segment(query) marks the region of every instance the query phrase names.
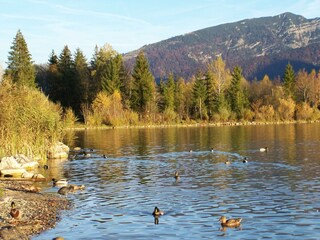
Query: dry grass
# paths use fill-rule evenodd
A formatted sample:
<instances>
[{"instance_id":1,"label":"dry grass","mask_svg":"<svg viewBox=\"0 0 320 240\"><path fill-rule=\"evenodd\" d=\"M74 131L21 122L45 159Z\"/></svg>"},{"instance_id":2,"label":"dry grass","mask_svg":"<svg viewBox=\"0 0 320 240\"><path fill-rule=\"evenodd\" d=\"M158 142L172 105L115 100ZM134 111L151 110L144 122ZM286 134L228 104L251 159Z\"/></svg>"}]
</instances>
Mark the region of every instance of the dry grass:
<instances>
[{"instance_id":1,"label":"dry grass","mask_svg":"<svg viewBox=\"0 0 320 240\"><path fill-rule=\"evenodd\" d=\"M31 157L35 157L36 156L45 159L48 146L52 143L62 138L62 133L61 108L57 105L50 102L46 96L38 90L25 87L19 87L4 80L0 85L0 156L7 156L19 153Z\"/></svg>"}]
</instances>

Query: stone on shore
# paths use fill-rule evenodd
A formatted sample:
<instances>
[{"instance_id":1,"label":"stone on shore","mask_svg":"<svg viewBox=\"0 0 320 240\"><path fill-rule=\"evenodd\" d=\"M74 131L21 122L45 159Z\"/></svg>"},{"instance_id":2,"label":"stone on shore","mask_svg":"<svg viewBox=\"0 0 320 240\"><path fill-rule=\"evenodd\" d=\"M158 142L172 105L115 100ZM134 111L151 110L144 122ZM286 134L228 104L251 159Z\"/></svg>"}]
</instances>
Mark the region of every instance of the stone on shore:
<instances>
[{"instance_id":1,"label":"stone on shore","mask_svg":"<svg viewBox=\"0 0 320 240\"><path fill-rule=\"evenodd\" d=\"M57 142L56 144L50 147L48 151L47 156L50 159L67 159L68 157L69 151L69 147L61 142Z\"/></svg>"}]
</instances>

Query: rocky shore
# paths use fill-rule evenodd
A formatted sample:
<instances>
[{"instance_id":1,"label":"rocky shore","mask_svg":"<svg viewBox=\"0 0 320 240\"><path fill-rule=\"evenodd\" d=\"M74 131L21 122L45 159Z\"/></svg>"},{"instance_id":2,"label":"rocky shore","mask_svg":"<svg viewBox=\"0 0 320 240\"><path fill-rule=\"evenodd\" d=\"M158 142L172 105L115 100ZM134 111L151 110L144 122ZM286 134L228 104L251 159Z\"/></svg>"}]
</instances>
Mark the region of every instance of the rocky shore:
<instances>
[{"instance_id":1,"label":"rocky shore","mask_svg":"<svg viewBox=\"0 0 320 240\"><path fill-rule=\"evenodd\" d=\"M39 234L44 231L54 227L57 222L62 211L71 208L70 202L64 197L62 197L52 194L43 193L34 191L33 182L27 181L16 181L0 180L0 239L7 240L17 240L15 239L24 240L31 239L32 236ZM11 205L11 201L14 201L17 209L21 212L21 216L17 219L13 219L10 215Z\"/></svg>"}]
</instances>

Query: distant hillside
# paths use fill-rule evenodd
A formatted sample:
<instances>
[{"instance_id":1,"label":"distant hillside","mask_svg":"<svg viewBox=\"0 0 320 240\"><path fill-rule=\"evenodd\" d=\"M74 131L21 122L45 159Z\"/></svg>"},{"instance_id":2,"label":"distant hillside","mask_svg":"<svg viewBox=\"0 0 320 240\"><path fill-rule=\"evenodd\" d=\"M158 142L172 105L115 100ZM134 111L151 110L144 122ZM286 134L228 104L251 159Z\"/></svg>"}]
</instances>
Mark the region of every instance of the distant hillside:
<instances>
[{"instance_id":1,"label":"distant hillside","mask_svg":"<svg viewBox=\"0 0 320 240\"><path fill-rule=\"evenodd\" d=\"M265 73L272 78L283 74L285 66L289 61L295 69L305 68L307 70L316 69L320 69L320 18L311 19L307 19L301 16L290 13L284 13L273 17L265 17L253 19L248 19L233 23L229 23L207 28L145 46L137 50L124 55L124 59L129 66L134 64L137 53L143 49L149 61L152 72L157 79L166 77L170 71L177 76L181 76L187 79L194 74L200 69L205 69L207 64L213 60L220 54L226 62L228 67L232 69L236 64L242 67L244 76L249 80L256 78L261 79Z\"/></svg>"}]
</instances>

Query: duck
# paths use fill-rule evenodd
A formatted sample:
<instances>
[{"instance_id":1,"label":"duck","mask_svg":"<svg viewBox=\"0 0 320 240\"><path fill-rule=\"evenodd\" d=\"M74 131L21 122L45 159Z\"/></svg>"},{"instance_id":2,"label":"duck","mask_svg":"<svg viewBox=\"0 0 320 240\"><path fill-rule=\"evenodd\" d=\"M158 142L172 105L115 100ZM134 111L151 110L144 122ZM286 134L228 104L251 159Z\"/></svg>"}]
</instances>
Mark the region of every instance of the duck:
<instances>
[{"instance_id":1,"label":"duck","mask_svg":"<svg viewBox=\"0 0 320 240\"><path fill-rule=\"evenodd\" d=\"M177 181L180 177L178 171L176 171L174 177Z\"/></svg>"},{"instance_id":2,"label":"duck","mask_svg":"<svg viewBox=\"0 0 320 240\"><path fill-rule=\"evenodd\" d=\"M228 165L232 163L228 160L224 163Z\"/></svg>"},{"instance_id":3,"label":"duck","mask_svg":"<svg viewBox=\"0 0 320 240\"><path fill-rule=\"evenodd\" d=\"M52 178L53 186L67 186L68 184L68 183L67 179L63 178L64 179L57 180L54 178Z\"/></svg>"},{"instance_id":4,"label":"duck","mask_svg":"<svg viewBox=\"0 0 320 240\"><path fill-rule=\"evenodd\" d=\"M221 216L219 220L221 224L222 227L236 227L240 226L242 219L243 218L228 219L227 221L227 218L225 216Z\"/></svg>"},{"instance_id":5,"label":"duck","mask_svg":"<svg viewBox=\"0 0 320 240\"><path fill-rule=\"evenodd\" d=\"M192 153L194 151L190 149L189 152Z\"/></svg>"},{"instance_id":6,"label":"duck","mask_svg":"<svg viewBox=\"0 0 320 240\"><path fill-rule=\"evenodd\" d=\"M157 207L155 207L153 213L151 214L155 217L157 217L165 214L164 213L163 211L159 211L161 210Z\"/></svg>"},{"instance_id":7,"label":"duck","mask_svg":"<svg viewBox=\"0 0 320 240\"><path fill-rule=\"evenodd\" d=\"M213 153L214 151L214 149L212 147L210 151Z\"/></svg>"},{"instance_id":8,"label":"duck","mask_svg":"<svg viewBox=\"0 0 320 240\"><path fill-rule=\"evenodd\" d=\"M245 157L244 157L242 162L245 163L249 162L248 161L247 159L249 158Z\"/></svg>"},{"instance_id":9,"label":"duck","mask_svg":"<svg viewBox=\"0 0 320 240\"><path fill-rule=\"evenodd\" d=\"M16 207L15 209L15 203L13 200L11 203L11 207L10 214L12 218L17 219L21 216L21 214L20 209L19 211Z\"/></svg>"},{"instance_id":10,"label":"duck","mask_svg":"<svg viewBox=\"0 0 320 240\"><path fill-rule=\"evenodd\" d=\"M260 147L260 152L265 152L269 150L268 147L262 147L261 149Z\"/></svg>"},{"instance_id":11,"label":"duck","mask_svg":"<svg viewBox=\"0 0 320 240\"><path fill-rule=\"evenodd\" d=\"M65 186L61 187L58 191L58 194L63 195L67 195L72 189L71 190L70 186Z\"/></svg>"},{"instance_id":12,"label":"duck","mask_svg":"<svg viewBox=\"0 0 320 240\"><path fill-rule=\"evenodd\" d=\"M82 190L85 189L85 185L79 185L81 186L75 185L69 185L68 187L70 191Z\"/></svg>"}]
</instances>

